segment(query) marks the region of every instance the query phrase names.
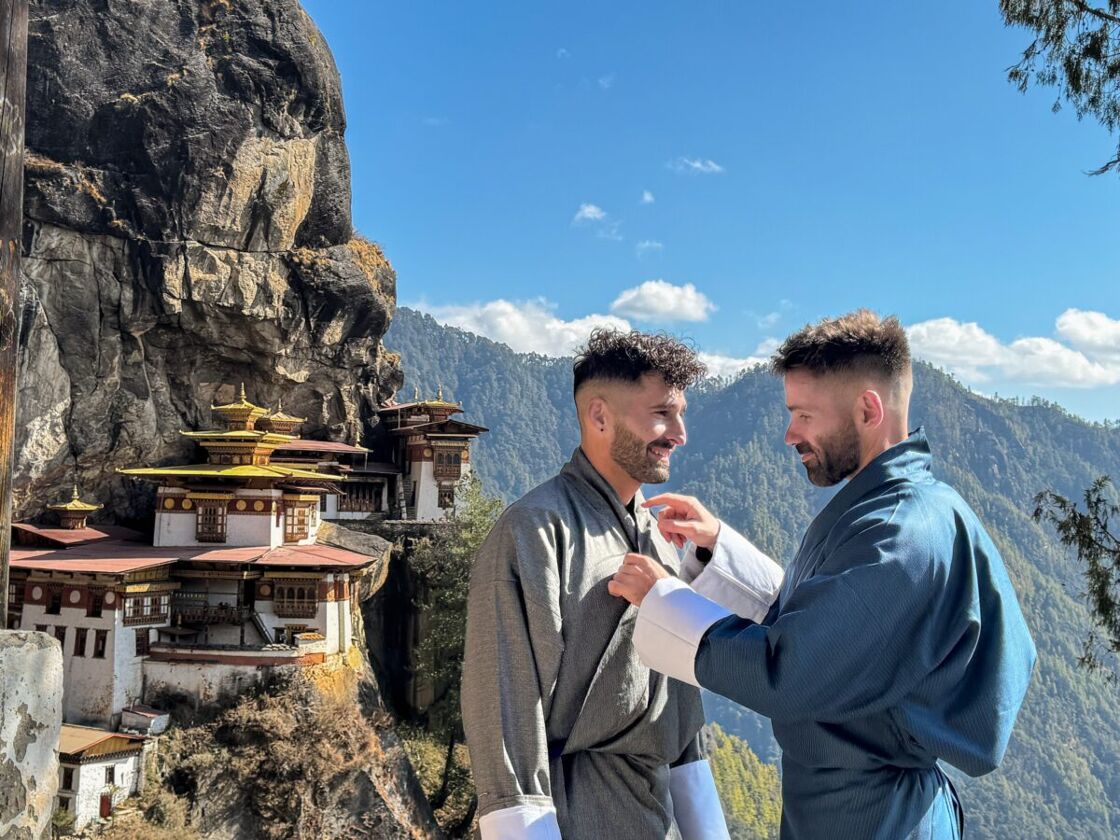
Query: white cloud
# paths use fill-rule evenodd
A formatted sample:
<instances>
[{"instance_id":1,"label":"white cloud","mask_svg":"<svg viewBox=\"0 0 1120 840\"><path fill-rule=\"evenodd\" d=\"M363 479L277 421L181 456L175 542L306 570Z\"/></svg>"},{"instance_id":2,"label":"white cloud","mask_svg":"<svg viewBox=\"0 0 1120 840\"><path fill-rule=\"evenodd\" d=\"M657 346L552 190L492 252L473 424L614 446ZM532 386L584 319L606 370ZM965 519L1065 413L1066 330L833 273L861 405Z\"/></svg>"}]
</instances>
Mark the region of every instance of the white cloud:
<instances>
[{"instance_id":1,"label":"white cloud","mask_svg":"<svg viewBox=\"0 0 1120 840\"><path fill-rule=\"evenodd\" d=\"M648 253L653 252L660 252L664 246L660 241L652 240L644 240L637 243L635 247L636 254L640 257L644 256Z\"/></svg>"},{"instance_id":2,"label":"white cloud","mask_svg":"<svg viewBox=\"0 0 1120 840\"><path fill-rule=\"evenodd\" d=\"M619 315L632 317L637 320L661 322L672 321L705 321L717 307L691 283L678 286L661 279L646 281L639 286L622 291L611 306L611 311Z\"/></svg>"},{"instance_id":3,"label":"white cloud","mask_svg":"<svg viewBox=\"0 0 1120 840\"><path fill-rule=\"evenodd\" d=\"M610 73L603 76L599 77L597 81L600 88L604 90L608 90L614 85L616 78L616 74Z\"/></svg>"},{"instance_id":4,"label":"white cloud","mask_svg":"<svg viewBox=\"0 0 1120 840\"><path fill-rule=\"evenodd\" d=\"M720 174L725 171L723 167L711 159L706 159L690 158L682 156L668 163L667 167L673 171L681 173Z\"/></svg>"},{"instance_id":5,"label":"white cloud","mask_svg":"<svg viewBox=\"0 0 1120 840\"><path fill-rule=\"evenodd\" d=\"M702 352L698 354L700 359L708 369L709 377L724 378L734 377L740 372L768 362L768 358L754 355L744 358L737 358L719 354L714 354Z\"/></svg>"},{"instance_id":6,"label":"white cloud","mask_svg":"<svg viewBox=\"0 0 1120 840\"><path fill-rule=\"evenodd\" d=\"M570 57L570 52L565 48L559 48L556 53L556 57L559 59L566 59Z\"/></svg>"},{"instance_id":7,"label":"white cloud","mask_svg":"<svg viewBox=\"0 0 1120 840\"><path fill-rule=\"evenodd\" d=\"M588 203L582 203L579 208L573 219L573 223L579 223L589 221L600 221L606 219L606 213L601 208L594 204Z\"/></svg>"},{"instance_id":8,"label":"white cloud","mask_svg":"<svg viewBox=\"0 0 1120 840\"><path fill-rule=\"evenodd\" d=\"M573 225L590 225L595 231L597 237L610 240L621 241L623 238L619 231L621 224L621 220L614 218L600 207L590 203L582 203L571 221Z\"/></svg>"},{"instance_id":9,"label":"white cloud","mask_svg":"<svg viewBox=\"0 0 1120 840\"><path fill-rule=\"evenodd\" d=\"M1113 359L1120 362L1120 320L1113 319L1102 313L1071 308L1062 313L1056 321L1056 331L1059 336L1075 348L1092 357Z\"/></svg>"},{"instance_id":10,"label":"white cloud","mask_svg":"<svg viewBox=\"0 0 1120 840\"><path fill-rule=\"evenodd\" d=\"M641 198L640 203L644 205L647 204L651 204L655 202L655 198L651 191L647 190L643 190Z\"/></svg>"},{"instance_id":11,"label":"white cloud","mask_svg":"<svg viewBox=\"0 0 1120 840\"><path fill-rule=\"evenodd\" d=\"M549 356L571 356L579 346L585 343L591 331L598 327L608 327L630 331L631 325L624 319L610 315L594 314L571 320L563 320L555 315L555 305L544 299L517 302L500 299L463 305L433 306L421 304L417 306L442 323L460 328L505 344L517 352L531 352Z\"/></svg>"},{"instance_id":12,"label":"white cloud","mask_svg":"<svg viewBox=\"0 0 1120 840\"><path fill-rule=\"evenodd\" d=\"M950 370L967 383L983 384L998 380L1035 386L1089 388L1120 383L1120 356L1114 336L1120 335L1120 323L1100 313L1069 309L1056 320L1056 332L1069 344L1047 337L1021 337L1006 345L975 322L963 323L951 318L938 318L913 325L907 329L914 355Z\"/></svg>"},{"instance_id":13,"label":"white cloud","mask_svg":"<svg viewBox=\"0 0 1120 840\"><path fill-rule=\"evenodd\" d=\"M422 121L425 126L435 128L446 126L450 121L445 117L430 116L424 118Z\"/></svg>"}]
</instances>

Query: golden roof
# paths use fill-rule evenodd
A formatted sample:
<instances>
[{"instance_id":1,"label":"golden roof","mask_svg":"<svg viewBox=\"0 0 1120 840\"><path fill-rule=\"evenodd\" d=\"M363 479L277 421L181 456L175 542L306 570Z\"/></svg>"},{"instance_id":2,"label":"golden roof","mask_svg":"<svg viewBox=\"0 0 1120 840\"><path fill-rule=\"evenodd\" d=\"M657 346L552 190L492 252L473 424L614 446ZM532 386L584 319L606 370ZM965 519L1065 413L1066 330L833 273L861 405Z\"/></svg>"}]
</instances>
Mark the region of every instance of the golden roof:
<instances>
[{"instance_id":1,"label":"golden roof","mask_svg":"<svg viewBox=\"0 0 1120 840\"><path fill-rule=\"evenodd\" d=\"M55 504L47 506L49 510L59 511L82 512L88 513L101 509L104 505L91 505L80 501L78 489L75 483L73 487L73 494L71 500L65 503Z\"/></svg>"},{"instance_id":2,"label":"golden roof","mask_svg":"<svg viewBox=\"0 0 1120 840\"><path fill-rule=\"evenodd\" d=\"M118 469L116 473L144 478L153 477L201 477L247 479L259 478L280 479L298 478L308 480L335 481L346 481L344 476L320 472L291 466L274 464L264 465L245 465L199 464L178 466Z\"/></svg>"},{"instance_id":3,"label":"golden roof","mask_svg":"<svg viewBox=\"0 0 1120 840\"><path fill-rule=\"evenodd\" d=\"M264 419L275 421L297 423L302 423L306 421L306 418L294 417L283 412L282 407L282 400L278 400L276 411L266 415Z\"/></svg>"},{"instance_id":4,"label":"golden roof","mask_svg":"<svg viewBox=\"0 0 1120 840\"><path fill-rule=\"evenodd\" d=\"M269 410L256 405L245 399L245 383L241 382L241 398L235 402L228 402L224 405L217 405L211 404L211 411L243 411L247 409L252 413L258 416L269 413Z\"/></svg>"},{"instance_id":5,"label":"golden roof","mask_svg":"<svg viewBox=\"0 0 1120 840\"><path fill-rule=\"evenodd\" d=\"M223 431L217 430L199 431L189 432L180 430L179 435L193 439L204 440L210 439L225 442L242 440L247 442L268 443L279 445L297 439L296 435L289 435L253 429L255 430L229 430Z\"/></svg>"}]
</instances>

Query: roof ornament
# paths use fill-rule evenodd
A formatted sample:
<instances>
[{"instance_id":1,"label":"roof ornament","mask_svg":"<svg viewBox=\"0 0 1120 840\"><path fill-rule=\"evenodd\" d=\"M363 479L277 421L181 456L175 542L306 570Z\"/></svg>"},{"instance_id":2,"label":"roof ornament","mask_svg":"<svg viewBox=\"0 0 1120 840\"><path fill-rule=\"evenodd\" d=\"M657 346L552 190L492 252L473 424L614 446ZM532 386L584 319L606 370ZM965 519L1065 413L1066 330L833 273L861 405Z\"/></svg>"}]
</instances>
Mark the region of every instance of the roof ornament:
<instances>
[{"instance_id":1,"label":"roof ornament","mask_svg":"<svg viewBox=\"0 0 1120 840\"><path fill-rule=\"evenodd\" d=\"M437 400L441 402L444 400L442 384L441 381L438 385L437 396Z\"/></svg>"},{"instance_id":2,"label":"roof ornament","mask_svg":"<svg viewBox=\"0 0 1120 840\"><path fill-rule=\"evenodd\" d=\"M420 390L418 384L414 384L414 401L420 401Z\"/></svg>"}]
</instances>

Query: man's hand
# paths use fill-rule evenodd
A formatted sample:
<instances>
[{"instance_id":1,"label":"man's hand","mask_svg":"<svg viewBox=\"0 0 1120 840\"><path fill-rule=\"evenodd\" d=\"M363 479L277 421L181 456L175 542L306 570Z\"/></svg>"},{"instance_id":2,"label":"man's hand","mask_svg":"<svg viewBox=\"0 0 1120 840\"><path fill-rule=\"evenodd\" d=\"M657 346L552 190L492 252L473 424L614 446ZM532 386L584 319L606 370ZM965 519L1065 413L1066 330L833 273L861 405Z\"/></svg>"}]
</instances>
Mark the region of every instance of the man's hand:
<instances>
[{"instance_id":1,"label":"man's hand","mask_svg":"<svg viewBox=\"0 0 1120 840\"><path fill-rule=\"evenodd\" d=\"M663 537L678 548L683 548L686 541L691 540L696 546L711 550L716 545L721 522L713 515L694 497L670 493L664 493L646 500L642 506L646 508L664 506L657 516L658 527Z\"/></svg>"},{"instance_id":2,"label":"man's hand","mask_svg":"<svg viewBox=\"0 0 1120 840\"><path fill-rule=\"evenodd\" d=\"M629 552L625 557L622 565L608 583L608 593L624 598L635 606L640 606L645 597L658 580L672 576L658 561L644 555Z\"/></svg>"}]
</instances>

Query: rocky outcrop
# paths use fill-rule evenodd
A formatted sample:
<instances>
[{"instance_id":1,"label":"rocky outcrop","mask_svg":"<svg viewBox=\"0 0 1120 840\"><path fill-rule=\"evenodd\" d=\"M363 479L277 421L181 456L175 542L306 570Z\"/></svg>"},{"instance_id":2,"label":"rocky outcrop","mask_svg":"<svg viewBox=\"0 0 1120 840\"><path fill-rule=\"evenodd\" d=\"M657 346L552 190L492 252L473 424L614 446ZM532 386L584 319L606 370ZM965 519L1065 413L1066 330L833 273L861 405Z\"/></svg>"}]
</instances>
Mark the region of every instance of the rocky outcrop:
<instances>
[{"instance_id":1,"label":"rocky outcrop","mask_svg":"<svg viewBox=\"0 0 1120 840\"><path fill-rule=\"evenodd\" d=\"M63 660L59 643L44 633L0 630L0 837L9 840L36 840L50 835L50 823L58 787L58 750L62 717Z\"/></svg>"},{"instance_id":2,"label":"rocky outcrop","mask_svg":"<svg viewBox=\"0 0 1120 840\"><path fill-rule=\"evenodd\" d=\"M27 97L27 147L15 517L34 515L75 481L118 519L143 515L147 499L113 473L118 466L189 459L193 449L176 432L210 425L210 403L228 401L243 380L251 399L308 418L303 433L356 440L369 432L376 405L400 385L397 359L380 345L395 305L395 273L376 245L355 237L351 228L349 170L339 78L328 48L297 0L31 0Z\"/></svg>"}]
</instances>

